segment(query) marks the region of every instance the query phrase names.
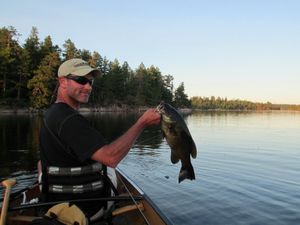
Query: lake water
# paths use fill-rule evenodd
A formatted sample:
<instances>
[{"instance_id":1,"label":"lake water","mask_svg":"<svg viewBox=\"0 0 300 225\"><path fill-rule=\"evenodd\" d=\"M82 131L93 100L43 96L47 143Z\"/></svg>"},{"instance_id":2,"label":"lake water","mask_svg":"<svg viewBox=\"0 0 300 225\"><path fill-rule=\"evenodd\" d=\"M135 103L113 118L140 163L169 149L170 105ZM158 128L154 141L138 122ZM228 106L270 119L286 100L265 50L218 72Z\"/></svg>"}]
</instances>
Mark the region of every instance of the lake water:
<instances>
[{"instance_id":1,"label":"lake water","mask_svg":"<svg viewBox=\"0 0 300 225\"><path fill-rule=\"evenodd\" d=\"M268 225L281 224L300 224L300 112L198 112L184 117L197 146L198 152L197 158L192 160L196 177L194 181L185 180L179 184L178 179L180 164L173 165L170 161L170 149L157 127L145 130L137 141L130 153L118 167L124 171L143 189L173 223L178 225L185 224L241 224L245 225L260 224ZM36 176L34 172L38 153L38 131L41 121L41 117L28 115L18 116L9 116L1 115L0 120L0 178L17 177L19 181L15 190L23 188L34 180ZM110 141L122 134L138 117L134 114L88 114L87 117L96 128Z\"/></svg>"}]
</instances>

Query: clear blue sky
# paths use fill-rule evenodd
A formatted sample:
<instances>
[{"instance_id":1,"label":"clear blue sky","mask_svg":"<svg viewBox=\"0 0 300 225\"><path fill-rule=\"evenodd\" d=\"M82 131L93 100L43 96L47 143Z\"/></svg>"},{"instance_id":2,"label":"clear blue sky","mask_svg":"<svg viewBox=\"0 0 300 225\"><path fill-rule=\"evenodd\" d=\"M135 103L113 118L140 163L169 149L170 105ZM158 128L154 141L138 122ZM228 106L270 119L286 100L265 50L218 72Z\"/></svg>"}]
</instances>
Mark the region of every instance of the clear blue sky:
<instances>
[{"instance_id":1,"label":"clear blue sky","mask_svg":"<svg viewBox=\"0 0 300 225\"><path fill-rule=\"evenodd\" d=\"M54 44L61 46L69 38L74 42L77 48L97 51L110 60L118 59L122 63L127 60L132 69L136 69L142 61L146 67L153 65L159 67L163 75L170 74L174 77L175 88L180 82L184 82L186 93L190 96L218 96L230 99L242 99L263 102L300 104L300 1L294 0L238 0L234 1L216 0L184 0L89 0L81 1L53 0L49 1L29 0L24 1L11 0L7 1L1 0L0 26L14 26L21 35L20 40L21 45L29 35L32 26L36 26L41 40L50 34Z\"/></svg>"}]
</instances>

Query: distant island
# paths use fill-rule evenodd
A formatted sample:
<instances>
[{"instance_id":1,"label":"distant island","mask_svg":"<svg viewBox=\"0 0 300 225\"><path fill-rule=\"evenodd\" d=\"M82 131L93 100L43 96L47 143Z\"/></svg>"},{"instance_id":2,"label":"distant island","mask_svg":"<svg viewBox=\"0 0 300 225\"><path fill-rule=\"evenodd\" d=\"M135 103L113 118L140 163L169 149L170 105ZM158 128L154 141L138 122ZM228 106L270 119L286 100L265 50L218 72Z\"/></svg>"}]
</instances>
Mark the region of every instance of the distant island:
<instances>
[{"instance_id":1,"label":"distant island","mask_svg":"<svg viewBox=\"0 0 300 225\"><path fill-rule=\"evenodd\" d=\"M235 100L229 100L226 98L217 97L211 96L213 97L192 97L191 100L191 105L193 109L208 110L262 110L285 110L300 111L300 105L284 104L273 104L270 102L265 103L253 102L245 100L233 99Z\"/></svg>"}]
</instances>

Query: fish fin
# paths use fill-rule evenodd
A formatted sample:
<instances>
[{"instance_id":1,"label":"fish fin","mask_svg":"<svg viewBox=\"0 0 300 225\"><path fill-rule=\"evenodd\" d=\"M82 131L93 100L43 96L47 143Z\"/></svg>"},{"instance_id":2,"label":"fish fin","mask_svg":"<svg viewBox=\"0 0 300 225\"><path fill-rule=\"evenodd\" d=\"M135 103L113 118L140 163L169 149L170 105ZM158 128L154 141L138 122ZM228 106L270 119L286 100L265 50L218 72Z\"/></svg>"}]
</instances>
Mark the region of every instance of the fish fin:
<instances>
[{"instance_id":1,"label":"fish fin","mask_svg":"<svg viewBox=\"0 0 300 225\"><path fill-rule=\"evenodd\" d=\"M190 167L184 168L182 167L179 174L179 177L178 181L179 183L185 179L195 180L195 175L194 170L192 165L188 166Z\"/></svg>"},{"instance_id":2,"label":"fish fin","mask_svg":"<svg viewBox=\"0 0 300 225\"><path fill-rule=\"evenodd\" d=\"M171 161L174 165L175 164L179 162L179 158L175 153L171 152Z\"/></svg>"}]
</instances>

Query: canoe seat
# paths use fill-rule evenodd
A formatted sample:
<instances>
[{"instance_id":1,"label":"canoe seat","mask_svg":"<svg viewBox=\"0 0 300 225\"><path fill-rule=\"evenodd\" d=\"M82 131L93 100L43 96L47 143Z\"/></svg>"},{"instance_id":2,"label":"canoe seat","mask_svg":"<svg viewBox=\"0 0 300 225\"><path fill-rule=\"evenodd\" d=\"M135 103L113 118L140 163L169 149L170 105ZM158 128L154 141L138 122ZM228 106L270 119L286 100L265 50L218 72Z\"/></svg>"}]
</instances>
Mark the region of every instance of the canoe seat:
<instances>
[{"instance_id":1,"label":"canoe seat","mask_svg":"<svg viewBox=\"0 0 300 225\"><path fill-rule=\"evenodd\" d=\"M112 216L116 216L122 214L135 210L139 210L138 209L142 211L144 211L144 208L143 203L139 202L141 203L138 203L136 206L135 204L124 206L120 208L115 209L112 213Z\"/></svg>"}]
</instances>

